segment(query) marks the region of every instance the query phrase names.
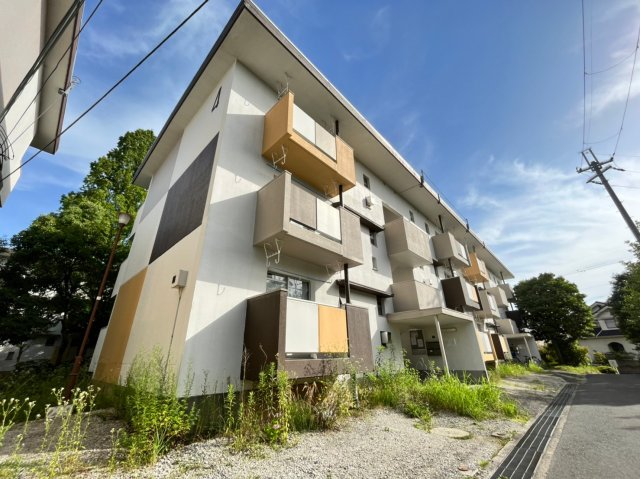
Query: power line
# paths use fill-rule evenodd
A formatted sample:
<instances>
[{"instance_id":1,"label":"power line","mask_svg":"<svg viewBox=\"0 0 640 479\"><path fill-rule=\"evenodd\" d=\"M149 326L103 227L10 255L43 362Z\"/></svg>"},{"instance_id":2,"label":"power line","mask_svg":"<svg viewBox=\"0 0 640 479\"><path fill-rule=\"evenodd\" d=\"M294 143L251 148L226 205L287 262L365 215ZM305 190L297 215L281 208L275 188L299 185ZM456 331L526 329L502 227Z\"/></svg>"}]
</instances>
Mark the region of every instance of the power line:
<instances>
[{"instance_id":1,"label":"power line","mask_svg":"<svg viewBox=\"0 0 640 479\"><path fill-rule=\"evenodd\" d=\"M636 50L634 49L632 52L624 57L619 61L608 67L598 71L593 71L585 73L590 76L600 74L609 71L623 63L634 55Z\"/></svg>"},{"instance_id":2,"label":"power line","mask_svg":"<svg viewBox=\"0 0 640 479\"><path fill-rule=\"evenodd\" d=\"M77 117L54 138L49 143L39 150L0 180L1 181L5 180L28 164L66 132L81 120L85 116L90 112L110 94L121 84L149 58L165 43L187 23L209 0L205 0L197 7L176 27L166 36L133 67L100 97Z\"/></svg>"},{"instance_id":3,"label":"power line","mask_svg":"<svg viewBox=\"0 0 640 479\"><path fill-rule=\"evenodd\" d=\"M15 123L12 129L8 132L7 136L11 135L31 106L37 99L49 80L53 75L65 57L69 52L84 29L89 23L103 2L105 0L99 0L99 1L78 31L71 40L68 46L60 57L52 70L44 80L40 86L34 97ZM69 85L64 85L65 89L69 88ZM18 138L23 135L21 134Z\"/></svg>"},{"instance_id":4,"label":"power line","mask_svg":"<svg viewBox=\"0 0 640 479\"><path fill-rule=\"evenodd\" d=\"M68 26L78 13L85 0L76 0L66 13L54 31L48 39L35 61L22 80L0 114L0 124L5 119L6 115L31 79L43 64L47 56L51 50L56 44Z\"/></svg>"},{"instance_id":5,"label":"power line","mask_svg":"<svg viewBox=\"0 0 640 479\"><path fill-rule=\"evenodd\" d=\"M584 2L584 0L581 0L582 31L583 61L583 117L582 140L582 148L584 149L586 145L586 77L587 79L586 70L586 52L585 29Z\"/></svg>"},{"instance_id":6,"label":"power line","mask_svg":"<svg viewBox=\"0 0 640 479\"><path fill-rule=\"evenodd\" d=\"M634 56L627 95L621 123L614 149L613 151L612 158L615 156L619 143L624 124L629 101L632 85L636 63L638 50L640 47L640 27L639 25L637 38L636 43L636 47L634 51Z\"/></svg>"}]
</instances>

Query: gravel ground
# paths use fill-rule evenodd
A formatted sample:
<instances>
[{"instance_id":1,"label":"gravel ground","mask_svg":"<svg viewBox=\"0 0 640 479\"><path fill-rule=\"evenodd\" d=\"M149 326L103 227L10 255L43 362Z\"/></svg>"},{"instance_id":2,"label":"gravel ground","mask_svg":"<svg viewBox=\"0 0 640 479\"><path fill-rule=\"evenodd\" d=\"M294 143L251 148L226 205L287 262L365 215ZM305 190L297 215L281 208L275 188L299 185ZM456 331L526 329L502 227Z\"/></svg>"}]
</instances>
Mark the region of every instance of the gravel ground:
<instances>
[{"instance_id":1,"label":"gravel ground","mask_svg":"<svg viewBox=\"0 0 640 479\"><path fill-rule=\"evenodd\" d=\"M416 427L417 421L386 409L378 409L347 420L338 431L299 434L295 436L290 446L276 450L264 446L252 454L236 454L229 449L225 439L215 439L192 444L171 452L153 466L135 471L129 471L111 474L105 469L94 469L76 477L160 478L171 477L206 478L364 478L424 477L434 478L488 477L497 465L490 462L511 438L517 439L529 425L522 422L500 419L476 422L471 419L446 413L435 414L432 426L461 429L471 433L471 438L465 440L453 439ZM532 419L543 410L564 383L561 379L548 375L532 375L523 378L502 381L501 387L528 411ZM103 432L113 427L112 421L104 421L98 425ZM87 452L94 455L103 448L103 443L98 448Z\"/></svg>"}]
</instances>

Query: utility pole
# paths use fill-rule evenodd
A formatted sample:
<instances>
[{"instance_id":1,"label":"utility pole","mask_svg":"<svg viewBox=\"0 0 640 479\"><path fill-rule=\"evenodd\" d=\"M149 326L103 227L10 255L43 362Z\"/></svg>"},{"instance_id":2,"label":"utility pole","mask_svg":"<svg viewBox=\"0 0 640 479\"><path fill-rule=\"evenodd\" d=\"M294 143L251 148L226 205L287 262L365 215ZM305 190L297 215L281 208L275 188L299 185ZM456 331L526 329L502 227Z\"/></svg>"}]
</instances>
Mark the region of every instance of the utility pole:
<instances>
[{"instance_id":1,"label":"utility pole","mask_svg":"<svg viewBox=\"0 0 640 479\"><path fill-rule=\"evenodd\" d=\"M640 244L640 233L636 225L629 215L610 185L604 174L607 171L613 167L612 164L603 168L603 166L613 162L613 157L606 161L600 162L590 147L581 153L583 157L589 166L584 168L578 168L575 170L579 173L590 171L596 173L587 180L587 183L591 183L602 184L609 194L620 213L635 237L636 241ZM590 161L586 154L589 153L592 159ZM597 177L600 181L600 183L594 181Z\"/></svg>"}]
</instances>

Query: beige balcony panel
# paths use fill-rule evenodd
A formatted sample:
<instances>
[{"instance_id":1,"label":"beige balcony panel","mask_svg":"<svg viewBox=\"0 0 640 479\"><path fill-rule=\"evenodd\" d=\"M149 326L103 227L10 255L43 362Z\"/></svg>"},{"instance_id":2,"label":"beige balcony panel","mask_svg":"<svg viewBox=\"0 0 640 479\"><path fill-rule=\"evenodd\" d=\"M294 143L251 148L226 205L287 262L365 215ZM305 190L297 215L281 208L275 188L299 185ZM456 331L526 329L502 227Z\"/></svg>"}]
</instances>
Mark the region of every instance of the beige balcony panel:
<instances>
[{"instance_id":1,"label":"beige balcony panel","mask_svg":"<svg viewBox=\"0 0 640 479\"><path fill-rule=\"evenodd\" d=\"M499 334L517 334L520 332L514 320L506 319L496 319L495 322L498 328Z\"/></svg>"},{"instance_id":2,"label":"beige balcony panel","mask_svg":"<svg viewBox=\"0 0 640 479\"><path fill-rule=\"evenodd\" d=\"M471 264L469 267L464 269L464 276L469 280L475 283L483 283L489 281L489 275L485 264L483 260L479 259L476 253L469 253L469 259Z\"/></svg>"},{"instance_id":3,"label":"beige balcony panel","mask_svg":"<svg viewBox=\"0 0 640 479\"><path fill-rule=\"evenodd\" d=\"M455 237L449 232L446 232L436 235L432 238L434 250L434 258L441 262L451 260L452 264L459 267L468 267L470 263L463 245L455 239Z\"/></svg>"},{"instance_id":4,"label":"beige balcony panel","mask_svg":"<svg viewBox=\"0 0 640 479\"><path fill-rule=\"evenodd\" d=\"M299 300L292 298L287 298L285 353L320 353L318 321L318 304L309 301Z\"/></svg>"},{"instance_id":5,"label":"beige balcony panel","mask_svg":"<svg viewBox=\"0 0 640 479\"><path fill-rule=\"evenodd\" d=\"M336 144L335 137L329 132L317 123L315 125L315 144L331 158L335 160L336 158Z\"/></svg>"},{"instance_id":6,"label":"beige balcony panel","mask_svg":"<svg viewBox=\"0 0 640 479\"><path fill-rule=\"evenodd\" d=\"M508 307L509 303L505 292L503 288L498 286L486 289L493 295L498 307Z\"/></svg>"},{"instance_id":7,"label":"beige balcony panel","mask_svg":"<svg viewBox=\"0 0 640 479\"><path fill-rule=\"evenodd\" d=\"M514 301L515 299L514 291L510 285L505 283L506 284L499 284L498 287L502 289L505 293L506 297L508 301Z\"/></svg>"},{"instance_id":8,"label":"beige balcony panel","mask_svg":"<svg viewBox=\"0 0 640 479\"><path fill-rule=\"evenodd\" d=\"M285 172L258 191L257 196L256 216L254 232L254 245L268 248L268 252L273 253L280 247L281 254L297 258L322 266L330 265L336 270L346 263L351 266L357 266L363 264L363 257L359 218L343 208L334 208L323 200L302 189L292 183L291 173ZM297 205L292 204L295 198L311 205L308 207L316 213L300 212ZM316 227L312 228L314 215L316 219ZM314 201L307 201L310 194Z\"/></svg>"},{"instance_id":9,"label":"beige balcony panel","mask_svg":"<svg viewBox=\"0 0 640 479\"><path fill-rule=\"evenodd\" d=\"M316 201L317 227L318 231L323 234L338 241L341 241L340 211L321 199L319 197Z\"/></svg>"},{"instance_id":10,"label":"beige balcony panel","mask_svg":"<svg viewBox=\"0 0 640 479\"><path fill-rule=\"evenodd\" d=\"M400 266L415 267L430 264L433 262L429 245L429 236L414 224L401 217L390 222L385 225L385 239L388 256L396 266Z\"/></svg>"},{"instance_id":11,"label":"beige balcony panel","mask_svg":"<svg viewBox=\"0 0 640 479\"><path fill-rule=\"evenodd\" d=\"M268 161L280 158L286 151L286 159L278 163L278 167L288 171L314 188L330 197L338 196L340 184L345 192L355 186L355 163L353 149L340 138L333 135L316 123L310 116L295 105L293 93L287 92L272 108L265 116L262 152L263 157Z\"/></svg>"},{"instance_id":12,"label":"beige balcony panel","mask_svg":"<svg viewBox=\"0 0 640 479\"><path fill-rule=\"evenodd\" d=\"M437 289L424 283L416 281L403 281L391 285L392 291L394 296L393 301L395 312L400 312L438 308L443 306Z\"/></svg>"}]
</instances>

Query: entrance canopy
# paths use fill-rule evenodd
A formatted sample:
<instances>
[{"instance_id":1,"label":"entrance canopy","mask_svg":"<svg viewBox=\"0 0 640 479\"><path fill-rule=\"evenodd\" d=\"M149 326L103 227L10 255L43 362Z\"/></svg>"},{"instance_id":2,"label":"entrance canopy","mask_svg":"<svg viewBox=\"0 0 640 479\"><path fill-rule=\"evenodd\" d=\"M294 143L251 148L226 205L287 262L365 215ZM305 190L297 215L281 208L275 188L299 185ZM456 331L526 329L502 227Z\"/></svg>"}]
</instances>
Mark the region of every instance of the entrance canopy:
<instances>
[{"instance_id":1,"label":"entrance canopy","mask_svg":"<svg viewBox=\"0 0 640 479\"><path fill-rule=\"evenodd\" d=\"M394 313L389 314L387 317L390 323L400 327L409 328L421 328L427 326L434 326L437 319L441 327L445 328L461 324L473 323L473 317L465 313L442 307L433 308Z\"/></svg>"}]
</instances>

